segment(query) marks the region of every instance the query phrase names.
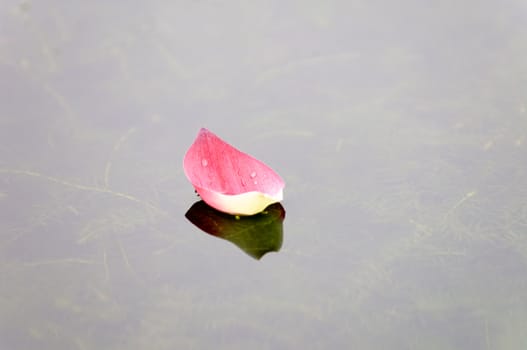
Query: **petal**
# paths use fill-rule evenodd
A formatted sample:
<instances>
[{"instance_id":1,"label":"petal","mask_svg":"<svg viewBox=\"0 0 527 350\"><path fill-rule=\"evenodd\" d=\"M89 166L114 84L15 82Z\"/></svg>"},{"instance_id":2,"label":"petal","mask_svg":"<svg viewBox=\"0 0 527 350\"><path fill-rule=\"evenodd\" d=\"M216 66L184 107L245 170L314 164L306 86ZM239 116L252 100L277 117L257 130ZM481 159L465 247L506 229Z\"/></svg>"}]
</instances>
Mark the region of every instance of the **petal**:
<instances>
[{"instance_id":1,"label":"petal","mask_svg":"<svg viewBox=\"0 0 527 350\"><path fill-rule=\"evenodd\" d=\"M184 159L184 170L187 177L203 200L212 207L223 212L239 215L252 215L263 211L268 205L281 201L283 197L284 182L280 176L269 167L262 162L249 155L238 150L221 139L209 130L202 128L199 132L197 138L187 152Z\"/></svg>"}]
</instances>

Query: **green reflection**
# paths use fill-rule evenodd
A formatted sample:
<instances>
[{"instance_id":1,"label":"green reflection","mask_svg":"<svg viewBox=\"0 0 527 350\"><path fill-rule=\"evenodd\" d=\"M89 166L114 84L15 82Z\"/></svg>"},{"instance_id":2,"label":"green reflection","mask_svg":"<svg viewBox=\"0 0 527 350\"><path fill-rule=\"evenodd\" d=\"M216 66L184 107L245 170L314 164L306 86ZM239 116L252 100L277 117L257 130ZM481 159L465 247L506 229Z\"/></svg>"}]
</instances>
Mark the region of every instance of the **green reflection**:
<instances>
[{"instance_id":1,"label":"green reflection","mask_svg":"<svg viewBox=\"0 0 527 350\"><path fill-rule=\"evenodd\" d=\"M220 212L212 208L202 201L198 201L192 205L185 215L193 224L205 232L233 243L250 256L258 260L267 253L273 251L277 252L281 248L283 237L283 221L285 217L285 211L280 203L276 203L266 208L265 212L252 216L234 216Z\"/></svg>"}]
</instances>

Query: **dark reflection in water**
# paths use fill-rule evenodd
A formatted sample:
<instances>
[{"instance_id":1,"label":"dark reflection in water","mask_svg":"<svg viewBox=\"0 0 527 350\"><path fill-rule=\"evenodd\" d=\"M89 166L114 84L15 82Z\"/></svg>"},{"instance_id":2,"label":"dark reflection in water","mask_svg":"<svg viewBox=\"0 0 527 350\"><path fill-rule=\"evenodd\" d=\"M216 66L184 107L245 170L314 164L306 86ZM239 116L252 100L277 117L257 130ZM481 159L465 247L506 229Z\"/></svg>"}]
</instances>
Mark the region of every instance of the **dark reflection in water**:
<instances>
[{"instance_id":1,"label":"dark reflection in water","mask_svg":"<svg viewBox=\"0 0 527 350\"><path fill-rule=\"evenodd\" d=\"M250 256L259 260L268 252L278 252L282 246L283 236L283 222L285 218L285 210L279 202L269 206L264 212L251 216L234 216L222 213L210 207L203 201L198 201L192 205L185 215L193 224L205 232L214 236L230 241Z\"/></svg>"}]
</instances>

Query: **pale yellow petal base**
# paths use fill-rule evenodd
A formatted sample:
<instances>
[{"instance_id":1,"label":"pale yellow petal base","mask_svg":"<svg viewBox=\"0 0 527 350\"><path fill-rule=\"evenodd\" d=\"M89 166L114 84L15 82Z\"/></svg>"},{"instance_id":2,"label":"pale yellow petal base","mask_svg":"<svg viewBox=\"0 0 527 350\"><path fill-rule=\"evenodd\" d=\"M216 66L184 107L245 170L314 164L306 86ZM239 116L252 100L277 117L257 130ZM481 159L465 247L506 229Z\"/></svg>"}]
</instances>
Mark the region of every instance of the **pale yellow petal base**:
<instances>
[{"instance_id":1,"label":"pale yellow petal base","mask_svg":"<svg viewBox=\"0 0 527 350\"><path fill-rule=\"evenodd\" d=\"M204 201L212 207L223 212L234 215L242 215L246 216L258 214L271 204L279 202L283 199L283 191L281 190L276 194L272 196L255 191L245 193L236 195L227 195L214 192L199 188L196 189L198 193Z\"/></svg>"}]
</instances>

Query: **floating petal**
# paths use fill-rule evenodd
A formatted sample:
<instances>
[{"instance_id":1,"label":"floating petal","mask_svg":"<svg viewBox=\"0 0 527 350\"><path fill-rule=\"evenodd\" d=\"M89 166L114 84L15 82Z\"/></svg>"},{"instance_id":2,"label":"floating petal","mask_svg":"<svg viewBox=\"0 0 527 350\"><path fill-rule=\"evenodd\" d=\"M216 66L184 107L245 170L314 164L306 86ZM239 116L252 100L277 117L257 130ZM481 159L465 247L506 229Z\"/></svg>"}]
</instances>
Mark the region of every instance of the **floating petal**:
<instances>
[{"instance_id":1,"label":"floating petal","mask_svg":"<svg viewBox=\"0 0 527 350\"><path fill-rule=\"evenodd\" d=\"M253 215L263 211L266 207L283 199L283 189L285 185L281 177L267 165L251 156L235 148L221 139L209 130L202 128L199 132L197 138L187 152L184 159L184 170L187 177L203 200L212 207L223 212L235 215Z\"/></svg>"}]
</instances>

